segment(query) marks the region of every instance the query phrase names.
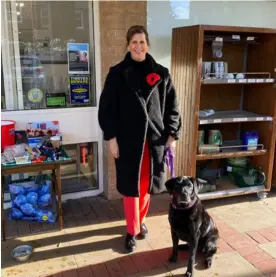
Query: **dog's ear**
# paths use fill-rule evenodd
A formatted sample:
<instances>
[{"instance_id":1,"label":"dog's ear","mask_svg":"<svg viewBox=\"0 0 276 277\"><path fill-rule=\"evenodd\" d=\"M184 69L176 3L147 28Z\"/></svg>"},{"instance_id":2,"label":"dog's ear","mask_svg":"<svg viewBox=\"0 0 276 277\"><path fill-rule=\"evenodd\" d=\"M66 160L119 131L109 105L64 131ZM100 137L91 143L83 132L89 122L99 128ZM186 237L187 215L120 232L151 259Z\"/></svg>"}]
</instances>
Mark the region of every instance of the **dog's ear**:
<instances>
[{"instance_id":1,"label":"dog's ear","mask_svg":"<svg viewBox=\"0 0 276 277\"><path fill-rule=\"evenodd\" d=\"M167 180L165 183L166 188L170 195L171 194L172 194L175 184L175 178L170 178L172 179Z\"/></svg>"}]
</instances>

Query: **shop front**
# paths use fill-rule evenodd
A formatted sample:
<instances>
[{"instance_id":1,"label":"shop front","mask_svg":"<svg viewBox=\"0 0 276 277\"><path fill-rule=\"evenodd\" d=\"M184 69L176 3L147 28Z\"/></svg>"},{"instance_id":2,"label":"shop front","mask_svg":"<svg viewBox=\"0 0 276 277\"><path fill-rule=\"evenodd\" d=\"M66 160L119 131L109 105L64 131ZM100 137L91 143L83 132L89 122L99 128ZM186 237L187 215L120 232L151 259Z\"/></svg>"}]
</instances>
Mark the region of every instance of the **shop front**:
<instances>
[{"instance_id":1,"label":"shop front","mask_svg":"<svg viewBox=\"0 0 276 277\"><path fill-rule=\"evenodd\" d=\"M103 192L108 199L120 197L116 191L114 161L109 155L98 125L97 113L101 88L110 66L122 60L126 51L125 33L131 25L139 24L147 26L151 43L150 52L157 61L170 69L171 65L172 28L198 24L207 24L275 28L275 1L250 2L182 1L169 1L6 1L2 1L1 30L2 49L1 54L1 96L2 120L16 120L16 130L26 130L28 122L58 121L64 147L72 162L61 167L63 200L97 195ZM8 188L6 187L5 201L9 200Z\"/></svg>"},{"instance_id":2,"label":"shop front","mask_svg":"<svg viewBox=\"0 0 276 277\"><path fill-rule=\"evenodd\" d=\"M63 199L97 195L103 191L102 174L102 139L97 120L97 107L100 90L100 74L99 45L99 34L98 3L84 1L2 1L2 49L1 53L2 85L1 95L2 111L2 120L15 120L15 130L26 130L28 122L39 123L58 122L64 148L72 162L62 166L62 187ZM9 199L8 187L5 186L5 200ZM13 175L11 179L20 177Z\"/></svg>"},{"instance_id":3,"label":"shop front","mask_svg":"<svg viewBox=\"0 0 276 277\"><path fill-rule=\"evenodd\" d=\"M98 195L104 193L107 198L113 198L118 197L115 187L115 178L113 161L110 157L102 139L102 133L98 125L98 104L102 85L110 66L120 61L125 54L125 35L129 25L138 24L146 25L146 2L126 2L56 1L6 1L1 3L2 11L1 90L1 109L2 120L15 120L15 130L26 130L29 123L44 123L57 121L62 138L63 147L72 161L61 166L62 200ZM10 196L7 184L5 190L5 203L9 202ZM8 181L18 179L24 176L12 175Z\"/></svg>"}]
</instances>

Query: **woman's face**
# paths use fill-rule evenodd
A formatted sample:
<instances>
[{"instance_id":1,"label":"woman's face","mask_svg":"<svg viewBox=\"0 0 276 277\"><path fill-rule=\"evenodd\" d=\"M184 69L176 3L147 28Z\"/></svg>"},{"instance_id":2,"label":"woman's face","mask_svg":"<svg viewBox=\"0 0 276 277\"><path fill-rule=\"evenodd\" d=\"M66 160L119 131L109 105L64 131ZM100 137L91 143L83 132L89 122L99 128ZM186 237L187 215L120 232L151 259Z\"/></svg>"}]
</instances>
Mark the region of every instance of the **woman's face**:
<instances>
[{"instance_id":1,"label":"woman's face","mask_svg":"<svg viewBox=\"0 0 276 277\"><path fill-rule=\"evenodd\" d=\"M141 61L145 60L147 51L148 51L148 44L144 33L140 33L134 35L129 43L128 47L131 54L132 59L133 59L136 61Z\"/></svg>"}]
</instances>

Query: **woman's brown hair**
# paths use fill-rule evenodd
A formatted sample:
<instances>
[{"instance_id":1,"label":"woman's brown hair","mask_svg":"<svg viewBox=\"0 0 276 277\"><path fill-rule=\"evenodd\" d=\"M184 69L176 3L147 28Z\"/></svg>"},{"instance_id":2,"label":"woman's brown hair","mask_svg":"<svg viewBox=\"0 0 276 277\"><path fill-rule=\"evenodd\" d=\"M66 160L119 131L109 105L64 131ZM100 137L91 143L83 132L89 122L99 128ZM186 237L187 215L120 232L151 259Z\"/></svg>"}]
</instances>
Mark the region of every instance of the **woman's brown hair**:
<instances>
[{"instance_id":1,"label":"woman's brown hair","mask_svg":"<svg viewBox=\"0 0 276 277\"><path fill-rule=\"evenodd\" d=\"M126 37L127 43L128 46L131 40L135 34L143 34L144 32L146 40L148 45L150 45L148 33L145 27L141 25L136 25L132 26L128 29Z\"/></svg>"}]
</instances>

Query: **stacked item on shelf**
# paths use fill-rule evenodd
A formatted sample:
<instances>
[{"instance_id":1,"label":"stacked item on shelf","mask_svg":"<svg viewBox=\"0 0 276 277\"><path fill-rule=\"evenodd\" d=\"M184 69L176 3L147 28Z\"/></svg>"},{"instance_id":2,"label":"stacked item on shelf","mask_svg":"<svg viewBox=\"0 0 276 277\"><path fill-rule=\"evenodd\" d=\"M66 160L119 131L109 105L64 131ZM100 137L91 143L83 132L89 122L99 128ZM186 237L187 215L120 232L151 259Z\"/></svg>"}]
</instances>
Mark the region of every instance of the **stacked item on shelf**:
<instances>
[{"instance_id":1,"label":"stacked item on shelf","mask_svg":"<svg viewBox=\"0 0 276 277\"><path fill-rule=\"evenodd\" d=\"M16 136L16 142L18 144L7 146L5 147L1 157L1 164L6 165L13 165L44 162L45 161L49 162L54 161L68 160L69 159L62 147L62 136L59 132L58 124L57 120L52 122L40 122L28 123L27 127L27 131L17 131Z\"/></svg>"},{"instance_id":2,"label":"stacked item on shelf","mask_svg":"<svg viewBox=\"0 0 276 277\"><path fill-rule=\"evenodd\" d=\"M226 153L230 151L234 152L241 151L255 151L259 149L264 149L264 146L261 144L259 144L259 137L258 132L244 132L242 135L242 140L228 141L223 141L223 137L221 131L216 129L206 130L206 127L205 130L198 130L198 139L197 143L198 147L198 154L202 155L205 154L213 154L222 152ZM208 133L208 140L206 144L205 134Z\"/></svg>"},{"instance_id":3,"label":"stacked item on shelf","mask_svg":"<svg viewBox=\"0 0 276 277\"><path fill-rule=\"evenodd\" d=\"M22 144L9 146L5 148L2 154L1 159L1 164L5 166L18 165L33 163L50 162L57 161L68 160L69 158L66 153L62 147L55 147L50 139L45 139L36 147L31 147L26 144Z\"/></svg>"},{"instance_id":4,"label":"stacked item on shelf","mask_svg":"<svg viewBox=\"0 0 276 277\"><path fill-rule=\"evenodd\" d=\"M208 161L204 163L202 163L202 162L197 165L198 168L196 176L198 182L200 183L201 187L199 191L199 193L203 193L216 191L216 182L217 178L215 176L215 178L207 174L210 167L212 163L212 161Z\"/></svg>"},{"instance_id":5,"label":"stacked item on shelf","mask_svg":"<svg viewBox=\"0 0 276 277\"><path fill-rule=\"evenodd\" d=\"M266 180L266 177L264 172L258 169L254 168L249 165L249 159L245 157L242 157L238 158L230 158L226 160L226 170L231 179L233 180L238 187L244 187L257 186L264 185Z\"/></svg>"},{"instance_id":6,"label":"stacked item on shelf","mask_svg":"<svg viewBox=\"0 0 276 277\"><path fill-rule=\"evenodd\" d=\"M203 130L199 130L198 141L198 152L199 154L218 153L220 152L220 146L222 145L223 141L221 132L218 130L209 130L208 133L208 144L205 144L205 131Z\"/></svg>"},{"instance_id":7,"label":"stacked item on shelf","mask_svg":"<svg viewBox=\"0 0 276 277\"><path fill-rule=\"evenodd\" d=\"M203 62L202 69L202 78L204 84L227 83L238 83L242 84L247 83L271 83L275 82L275 78L271 78L271 74L266 72L262 73L254 72L234 72L228 73L228 67L227 62L219 61L210 61L206 62Z\"/></svg>"},{"instance_id":8,"label":"stacked item on shelf","mask_svg":"<svg viewBox=\"0 0 276 277\"><path fill-rule=\"evenodd\" d=\"M9 217L9 219L41 222L45 222L54 223L57 217L57 202L55 197L52 192L52 187L51 176L43 175L38 175L34 180L31 178L20 182L16 182L9 184L9 189L11 198L12 206Z\"/></svg>"}]
</instances>

